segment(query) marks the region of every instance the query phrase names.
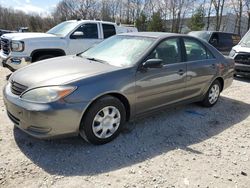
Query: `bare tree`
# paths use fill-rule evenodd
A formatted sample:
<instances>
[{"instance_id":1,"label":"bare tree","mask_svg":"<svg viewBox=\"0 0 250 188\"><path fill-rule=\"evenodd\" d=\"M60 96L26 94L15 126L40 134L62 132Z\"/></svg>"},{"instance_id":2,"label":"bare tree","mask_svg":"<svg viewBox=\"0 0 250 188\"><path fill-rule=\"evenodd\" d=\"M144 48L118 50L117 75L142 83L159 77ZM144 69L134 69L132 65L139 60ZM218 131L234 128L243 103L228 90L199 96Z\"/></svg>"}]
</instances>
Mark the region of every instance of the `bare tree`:
<instances>
[{"instance_id":1,"label":"bare tree","mask_svg":"<svg viewBox=\"0 0 250 188\"><path fill-rule=\"evenodd\" d=\"M223 12L225 1L226 0L212 0L215 10L216 16L216 23L215 30L217 31L221 30L220 29L222 18Z\"/></svg>"},{"instance_id":2,"label":"bare tree","mask_svg":"<svg viewBox=\"0 0 250 188\"><path fill-rule=\"evenodd\" d=\"M169 3L169 14L171 15L172 25L171 32L177 32L175 33L181 32L181 25L182 21L186 16L187 12L190 8L191 11L191 8L193 5L195 1L193 0L170 0Z\"/></svg>"},{"instance_id":3,"label":"bare tree","mask_svg":"<svg viewBox=\"0 0 250 188\"><path fill-rule=\"evenodd\" d=\"M210 25L210 21L211 11L213 0L210 0L208 12L207 19L207 25L206 30L209 30Z\"/></svg>"},{"instance_id":4,"label":"bare tree","mask_svg":"<svg viewBox=\"0 0 250 188\"><path fill-rule=\"evenodd\" d=\"M51 17L47 17L45 18L40 15L36 14L29 15L24 13L25 12L15 10L10 8L5 8L0 5L0 29L11 30L17 30L18 27L29 27L29 30L32 31L46 31L56 24L57 22Z\"/></svg>"},{"instance_id":5,"label":"bare tree","mask_svg":"<svg viewBox=\"0 0 250 188\"><path fill-rule=\"evenodd\" d=\"M246 13L248 18L248 23L247 28L250 29L250 0L245 0Z\"/></svg>"}]
</instances>

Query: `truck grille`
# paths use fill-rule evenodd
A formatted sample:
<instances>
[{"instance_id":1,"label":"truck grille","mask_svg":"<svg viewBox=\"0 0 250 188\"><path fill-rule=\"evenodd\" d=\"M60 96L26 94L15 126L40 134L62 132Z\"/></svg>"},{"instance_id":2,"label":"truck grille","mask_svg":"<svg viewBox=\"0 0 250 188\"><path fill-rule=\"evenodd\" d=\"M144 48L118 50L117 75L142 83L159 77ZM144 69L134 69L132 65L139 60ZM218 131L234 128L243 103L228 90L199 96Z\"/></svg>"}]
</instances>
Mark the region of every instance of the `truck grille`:
<instances>
[{"instance_id":1,"label":"truck grille","mask_svg":"<svg viewBox=\"0 0 250 188\"><path fill-rule=\"evenodd\" d=\"M244 54L238 54L235 58L235 62L238 63L243 64L250 65L250 54L246 54L248 53Z\"/></svg>"},{"instance_id":2,"label":"truck grille","mask_svg":"<svg viewBox=\"0 0 250 188\"><path fill-rule=\"evenodd\" d=\"M11 92L16 95L20 96L28 87L25 86L18 83L14 81L11 81Z\"/></svg>"},{"instance_id":3,"label":"truck grille","mask_svg":"<svg viewBox=\"0 0 250 188\"><path fill-rule=\"evenodd\" d=\"M7 39L1 38L1 49L2 49L4 54L9 55L10 51L10 41Z\"/></svg>"}]
</instances>

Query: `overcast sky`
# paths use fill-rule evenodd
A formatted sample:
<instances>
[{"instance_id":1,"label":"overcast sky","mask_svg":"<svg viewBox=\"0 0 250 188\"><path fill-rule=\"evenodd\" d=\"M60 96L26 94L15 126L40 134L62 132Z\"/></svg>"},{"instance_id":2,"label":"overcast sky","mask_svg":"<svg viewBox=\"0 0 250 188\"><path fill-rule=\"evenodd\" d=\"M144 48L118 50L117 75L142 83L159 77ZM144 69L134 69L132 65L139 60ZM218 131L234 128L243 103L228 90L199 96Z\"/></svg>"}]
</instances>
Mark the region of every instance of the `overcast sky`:
<instances>
[{"instance_id":1,"label":"overcast sky","mask_svg":"<svg viewBox=\"0 0 250 188\"><path fill-rule=\"evenodd\" d=\"M21 10L27 13L32 13L32 12L44 15L49 14L55 7L60 0L0 0L0 5L4 7L9 7L14 9Z\"/></svg>"}]
</instances>

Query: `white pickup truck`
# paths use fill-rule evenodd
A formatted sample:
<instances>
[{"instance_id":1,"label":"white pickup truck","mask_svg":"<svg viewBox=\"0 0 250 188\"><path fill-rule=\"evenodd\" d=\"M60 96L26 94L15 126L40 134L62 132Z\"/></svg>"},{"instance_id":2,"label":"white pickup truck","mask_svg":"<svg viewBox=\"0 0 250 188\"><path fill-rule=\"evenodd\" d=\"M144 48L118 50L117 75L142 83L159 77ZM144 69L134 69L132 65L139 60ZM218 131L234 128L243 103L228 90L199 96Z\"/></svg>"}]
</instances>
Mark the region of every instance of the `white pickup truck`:
<instances>
[{"instance_id":1,"label":"white pickup truck","mask_svg":"<svg viewBox=\"0 0 250 188\"><path fill-rule=\"evenodd\" d=\"M9 68L12 72L26 65L37 61L54 57L79 53L84 51L107 38L113 35L126 32L137 32L138 30L134 27L129 27L119 26L115 23L92 20L71 20L60 23L51 29L46 33L15 33L5 34L1 36L1 40L0 63L3 66Z\"/></svg>"},{"instance_id":2,"label":"white pickup truck","mask_svg":"<svg viewBox=\"0 0 250 188\"><path fill-rule=\"evenodd\" d=\"M250 77L250 29L244 36L238 44L239 45L234 46L231 51L229 55L229 56L233 58L235 62L235 73L236 77L238 75L248 77Z\"/></svg>"}]
</instances>

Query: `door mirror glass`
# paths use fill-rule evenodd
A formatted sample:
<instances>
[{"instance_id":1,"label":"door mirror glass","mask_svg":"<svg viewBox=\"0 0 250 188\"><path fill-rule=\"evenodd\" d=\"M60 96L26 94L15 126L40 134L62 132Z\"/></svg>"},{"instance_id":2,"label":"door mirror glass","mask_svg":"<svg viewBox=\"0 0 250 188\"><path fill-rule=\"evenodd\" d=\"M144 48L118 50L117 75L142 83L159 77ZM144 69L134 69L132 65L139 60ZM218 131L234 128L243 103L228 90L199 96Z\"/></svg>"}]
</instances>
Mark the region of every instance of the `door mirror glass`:
<instances>
[{"instance_id":1,"label":"door mirror glass","mask_svg":"<svg viewBox=\"0 0 250 188\"><path fill-rule=\"evenodd\" d=\"M162 68L163 64L163 60L161 59L151 59L147 60L147 61L143 63L143 67L146 68Z\"/></svg>"},{"instance_id":2,"label":"door mirror glass","mask_svg":"<svg viewBox=\"0 0 250 188\"><path fill-rule=\"evenodd\" d=\"M83 39L84 37L84 33L81 31L76 31L72 34L72 38L75 39Z\"/></svg>"}]
</instances>

